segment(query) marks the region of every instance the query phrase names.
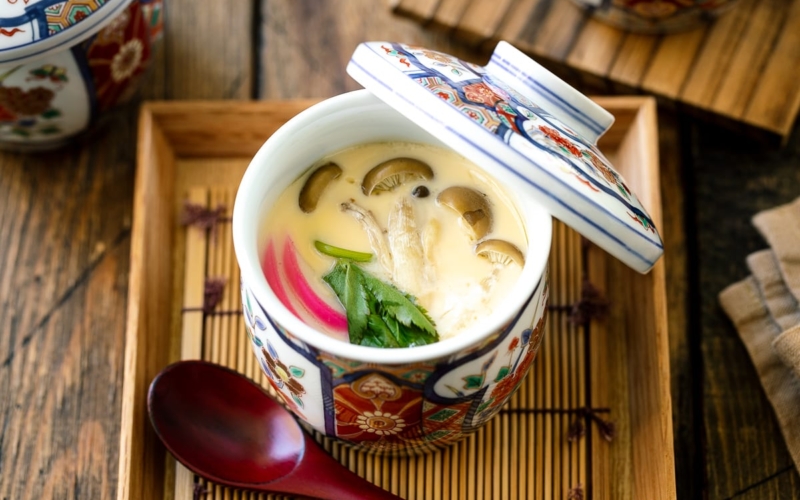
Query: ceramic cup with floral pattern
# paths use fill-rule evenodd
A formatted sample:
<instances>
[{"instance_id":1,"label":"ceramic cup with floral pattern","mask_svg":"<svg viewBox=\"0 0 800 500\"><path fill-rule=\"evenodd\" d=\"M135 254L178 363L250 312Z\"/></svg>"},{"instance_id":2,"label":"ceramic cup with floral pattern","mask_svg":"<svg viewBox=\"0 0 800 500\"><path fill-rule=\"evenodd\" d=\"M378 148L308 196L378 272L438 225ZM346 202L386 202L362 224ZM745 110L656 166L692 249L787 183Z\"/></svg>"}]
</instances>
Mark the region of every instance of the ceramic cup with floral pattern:
<instances>
[{"instance_id":1,"label":"ceramic cup with floral pattern","mask_svg":"<svg viewBox=\"0 0 800 500\"><path fill-rule=\"evenodd\" d=\"M631 31L649 34L659 34L677 32L694 28L714 19L732 7L737 0L573 0L580 5L590 10L594 16L603 21L620 28Z\"/></svg>"},{"instance_id":2,"label":"ceramic cup with floral pattern","mask_svg":"<svg viewBox=\"0 0 800 500\"><path fill-rule=\"evenodd\" d=\"M299 418L323 433L375 452L419 452L447 445L480 427L499 410L523 380L535 358L542 336L548 294L547 269L553 215L639 272L648 272L663 253L663 244L651 218L629 186L597 147L597 141L612 125L614 116L506 42L499 42L488 64L483 67L440 52L396 42L374 41L358 45L346 69L365 89L326 100L291 119L266 142L251 162L241 182L233 211L233 239L242 278L242 298L247 331L260 365L276 392ZM325 156L355 145L385 141L420 143L453 149L490 175L517 210L527 238L521 275L497 306L456 335L431 344L408 348L383 349L351 344L315 330L290 312L278 298L285 291L271 289L261 265L269 235L264 221L281 192ZM266 265L283 266L267 253ZM287 274L272 266L269 273Z\"/></svg>"},{"instance_id":3,"label":"ceramic cup with floral pattern","mask_svg":"<svg viewBox=\"0 0 800 500\"><path fill-rule=\"evenodd\" d=\"M260 266L265 244L262 221L281 192L316 161L328 154L358 144L391 140L447 146L365 89L331 98L296 116L273 135L252 160L238 191L233 218L234 243L242 277L242 296L247 332L256 356L270 383L296 416L324 434L375 452L414 453L448 445L480 427L499 410L518 386L534 360L542 336L548 292L546 268L550 245L551 217L535 200L510 194L531 236L521 276L505 302L490 315L458 336L428 345L410 348L384 349L350 344L309 327L290 312L271 290Z\"/></svg>"},{"instance_id":4,"label":"ceramic cup with floral pattern","mask_svg":"<svg viewBox=\"0 0 800 500\"><path fill-rule=\"evenodd\" d=\"M153 43L159 38L162 27L162 0L26 0L2 2L0 6L0 147L7 149L34 150L57 147L84 131L103 113L131 95L145 70L151 57Z\"/></svg>"}]
</instances>

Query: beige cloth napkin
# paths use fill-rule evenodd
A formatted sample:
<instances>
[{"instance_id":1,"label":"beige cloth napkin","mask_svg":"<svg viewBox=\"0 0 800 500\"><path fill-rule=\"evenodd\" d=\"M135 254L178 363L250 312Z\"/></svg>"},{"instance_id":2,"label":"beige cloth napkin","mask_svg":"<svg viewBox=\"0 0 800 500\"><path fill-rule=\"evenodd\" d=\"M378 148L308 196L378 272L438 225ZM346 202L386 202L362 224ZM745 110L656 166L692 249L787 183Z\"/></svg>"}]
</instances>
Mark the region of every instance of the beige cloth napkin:
<instances>
[{"instance_id":1,"label":"beige cloth napkin","mask_svg":"<svg viewBox=\"0 0 800 500\"><path fill-rule=\"evenodd\" d=\"M775 353L772 344L781 332L763 302L756 280L751 276L743 281L733 284L721 292L719 297L721 305L733 322L748 351L755 366L763 387L773 407L780 427L790 453L795 463L796 468L800 471L800 381Z\"/></svg>"},{"instance_id":2,"label":"beige cloth napkin","mask_svg":"<svg viewBox=\"0 0 800 500\"><path fill-rule=\"evenodd\" d=\"M759 213L753 219L753 223L771 247L748 256L747 263L752 276L725 289L718 295L721 305L733 322L748 351L775 412L790 453L800 472L800 223L800 197L792 203Z\"/></svg>"},{"instance_id":3,"label":"beige cloth napkin","mask_svg":"<svg viewBox=\"0 0 800 500\"><path fill-rule=\"evenodd\" d=\"M763 250L750 255L747 259L748 266L758 284L759 290L771 317L777 324L781 331L772 344L775 350L785 364L794 371L796 376L800 379L800 305L785 283L779 267L779 262L772 250Z\"/></svg>"},{"instance_id":4,"label":"beige cloth napkin","mask_svg":"<svg viewBox=\"0 0 800 500\"><path fill-rule=\"evenodd\" d=\"M800 197L794 202L761 212L753 217L753 223L765 239L774 253L786 285L792 293L796 300L800 301Z\"/></svg>"},{"instance_id":5,"label":"beige cloth napkin","mask_svg":"<svg viewBox=\"0 0 800 500\"><path fill-rule=\"evenodd\" d=\"M800 378L800 324L779 335L773 343L775 349L783 362L793 370L796 377ZM795 410L800 414L800 401Z\"/></svg>"}]
</instances>

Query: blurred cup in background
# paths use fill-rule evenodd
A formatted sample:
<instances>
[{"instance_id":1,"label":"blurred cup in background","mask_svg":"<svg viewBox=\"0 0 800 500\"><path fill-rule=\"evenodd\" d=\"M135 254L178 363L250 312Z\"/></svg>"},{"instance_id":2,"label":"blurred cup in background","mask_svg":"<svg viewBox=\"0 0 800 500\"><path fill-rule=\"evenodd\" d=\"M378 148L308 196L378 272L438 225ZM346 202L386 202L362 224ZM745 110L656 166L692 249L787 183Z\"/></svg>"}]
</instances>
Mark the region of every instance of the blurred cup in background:
<instances>
[{"instance_id":1,"label":"blurred cup in background","mask_svg":"<svg viewBox=\"0 0 800 500\"><path fill-rule=\"evenodd\" d=\"M738 0L572 0L574 2L588 10L597 18L613 26L629 31L647 34L663 34L689 30L701 26L722 14L735 4Z\"/></svg>"}]
</instances>

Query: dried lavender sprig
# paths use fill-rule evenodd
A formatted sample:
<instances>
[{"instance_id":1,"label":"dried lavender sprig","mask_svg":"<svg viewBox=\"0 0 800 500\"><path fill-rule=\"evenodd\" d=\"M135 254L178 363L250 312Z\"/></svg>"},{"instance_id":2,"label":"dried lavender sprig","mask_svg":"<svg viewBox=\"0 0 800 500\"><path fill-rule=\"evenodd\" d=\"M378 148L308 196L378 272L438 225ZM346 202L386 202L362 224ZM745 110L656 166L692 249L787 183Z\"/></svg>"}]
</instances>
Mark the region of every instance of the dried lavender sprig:
<instances>
[{"instance_id":1,"label":"dried lavender sprig","mask_svg":"<svg viewBox=\"0 0 800 500\"><path fill-rule=\"evenodd\" d=\"M577 410L578 416L570 425L568 429L567 436L568 441L573 442L585 436L586 432L585 426L583 420L587 418L591 419L597 425L602 437L610 443L614 438L616 433L616 428L614 423L600 417L594 409L584 407Z\"/></svg>"},{"instance_id":2,"label":"dried lavender sprig","mask_svg":"<svg viewBox=\"0 0 800 500\"><path fill-rule=\"evenodd\" d=\"M211 314L222 299L227 279L226 277L207 277L204 282L203 312L206 314Z\"/></svg>"},{"instance_id":3,"label":"dried lavender sprig","mask_svg":"<svg viewBox=\"0 0 800 500\"><path fill-rule=\"evenodd\" d=\"M200 500L207 497L209 491L202 483L196 482L193 489L193 500Z\"/></svg>"},{"instance_id":4,"label":"dried lavender sprig","mask_svg":"<svg viewBox=\"0 0 800 500\"><path fill-rule=\"evenodd\" d=\"M185 201L184 203L180 221L182 226L192 226L202 230L211 230L212 234L215 234L217 225L220 222L228 219L225 215L227 208L224 204L218 205L214 210L201 205Z\"/></svg>"},{"instance_id":5,"label":"dried lavender sprig","mask_svg":"<svg viewBox=\"0 0 800 500\"><path fill-rule=\"evenodd\" d=\"M569 491L567 496L567 500L584 500L584 489L582 483L578 483L577 485L572 487Z\"/></svg>"},{"instance_id":6,"label":"dried lavender sprig","mask_svg":"<svg viewBox=\"0 0 800 500\"><path fill-rule=\"evenodd\" d=\"M571 323L576 325L583 324L592 319L602 319L607 316L610 304L608 300L601 293L588 279L584 279L582 286L580 300L574 304L568 318Z\"/></svg>"}]
</instances>

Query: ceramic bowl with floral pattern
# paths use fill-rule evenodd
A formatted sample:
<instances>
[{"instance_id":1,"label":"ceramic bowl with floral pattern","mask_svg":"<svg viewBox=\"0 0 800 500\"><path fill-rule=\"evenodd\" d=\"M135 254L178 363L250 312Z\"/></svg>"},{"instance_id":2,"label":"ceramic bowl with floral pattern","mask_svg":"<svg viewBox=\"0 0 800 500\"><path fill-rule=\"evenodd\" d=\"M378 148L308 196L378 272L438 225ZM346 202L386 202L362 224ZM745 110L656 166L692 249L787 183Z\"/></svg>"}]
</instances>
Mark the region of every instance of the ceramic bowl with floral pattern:
<instances>
[{"instance_id":1,"label":"ceramic bowl with floral pattern","mask_svg":"<svg viewBox=\"0 0 800 500\"><path fill-rule=\"evenodd\" d=\"M368 41L357 48L346 70L367 89L330 98L299 114L274 133L253 158L241 182L233 211L233 234L236 257L241 271L243 308L249 341L269 382L295 415L318 431L370 451L390 453L417 453L448 445L477 429L495 414L519 386L534 361L542 337L548 298L547 262L551 245L552 215L559 218L639 272L648 272L664 249L651 217L596 145L597 139L612 125L613 116L510 45L501 42L485 68L439 52L398 43ZM319 159L349 147L383 140L426 144L455 150L494 178L518 212L527 236L523 269L512 289L494 310L454 337L418 347L384 349L351 344L310 327L288 310L266 280L261 259L268 241L263 221L280 194Z\"/></svg>"},{"instance_id":2,"label":"ceramic bowl with floral pattern","mask_svg":"<svg viewBox=\"0 0 800 500\"><path fill-rule=\"evenodd\" d=\"M7 149L35 150L60 146L88 128L101 114L131 95L150 61L154 41L160 36L162 25L162 0L36 0L14 1L0 3L0 147Z\"/></svg>"}]
</instances>

